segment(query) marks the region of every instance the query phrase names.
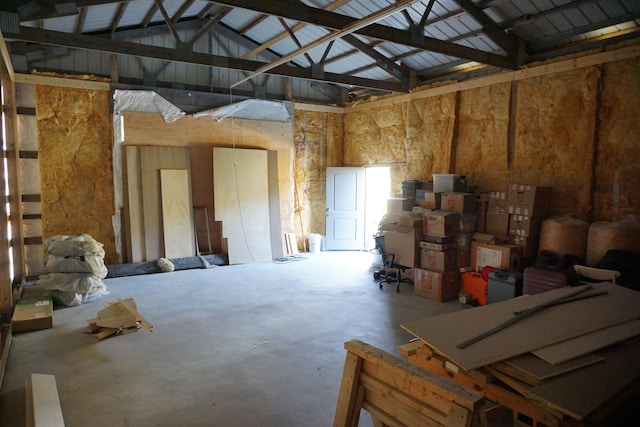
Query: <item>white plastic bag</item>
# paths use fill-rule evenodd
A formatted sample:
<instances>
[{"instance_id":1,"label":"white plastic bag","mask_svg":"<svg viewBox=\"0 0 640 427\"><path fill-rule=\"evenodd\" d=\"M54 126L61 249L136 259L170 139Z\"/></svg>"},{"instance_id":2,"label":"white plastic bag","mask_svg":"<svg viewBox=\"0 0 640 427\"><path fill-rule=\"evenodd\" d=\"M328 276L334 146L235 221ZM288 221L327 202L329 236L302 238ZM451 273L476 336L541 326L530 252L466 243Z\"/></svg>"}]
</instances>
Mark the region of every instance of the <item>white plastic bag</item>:
<instances>
[{"instance_id":1,"label":"white plastic bag","mask_svg":"<svg viewBox=\"0 0 640 427\"><path fill-rule=\"evenodd\" d=\"M103 258L95 255L88 255L65 257L61 257L54 255L50 255L47 257L46 268L49 273L89 273L102 279L106 277L108 273L108 271Z\"/></svg>"},{"instance_id":2,"label":"white plastic bag","mask_svg":"<svg viewBox=\"0 0 640 427\"><path fill-rule=\"evenodd\" d=\"M50 273L41 276L36 283L36 285L44 289L51 290L57 290L65 292L78 293L86 293L101 289L105 286L100 277L84 273Z\"/></svg>"}]
</instances>

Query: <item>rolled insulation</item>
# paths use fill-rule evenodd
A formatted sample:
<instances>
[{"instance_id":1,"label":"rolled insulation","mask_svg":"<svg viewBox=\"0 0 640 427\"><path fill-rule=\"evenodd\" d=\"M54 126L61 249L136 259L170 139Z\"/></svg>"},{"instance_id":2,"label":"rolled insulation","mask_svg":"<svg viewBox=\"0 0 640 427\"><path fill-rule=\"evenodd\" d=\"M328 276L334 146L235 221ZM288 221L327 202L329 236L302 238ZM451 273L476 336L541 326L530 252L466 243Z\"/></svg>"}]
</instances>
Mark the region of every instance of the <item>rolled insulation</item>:
<instances>
[{"instance_id":1,"label":"rolled insulation","mask_svg":"<svg viewBox=\"0 0 640 427\"><path fill-rule=\"evenodd\" d=\"M540 234L539 247L540 251L545 250L550 251L560 256L571 255L584 259L586 255L587 245L587 238L589 227L588 222L581 220L569 215L548 218L542 222Z\"/></svg>"},{"instance_id":2,"label":"rolled insulation","mask_svg":"<svg viewBox=\"0 0 640 427\"><path fill-rule=\"evenodd\" d=\"M610 222L600 221L592 223L589 228L587 244L587 264L593 266L599 262L608 250L613 249L623 249L640 255L640 222L636 216L630 215L624 219L616 222Z\"/></svg>"}]
</instances>

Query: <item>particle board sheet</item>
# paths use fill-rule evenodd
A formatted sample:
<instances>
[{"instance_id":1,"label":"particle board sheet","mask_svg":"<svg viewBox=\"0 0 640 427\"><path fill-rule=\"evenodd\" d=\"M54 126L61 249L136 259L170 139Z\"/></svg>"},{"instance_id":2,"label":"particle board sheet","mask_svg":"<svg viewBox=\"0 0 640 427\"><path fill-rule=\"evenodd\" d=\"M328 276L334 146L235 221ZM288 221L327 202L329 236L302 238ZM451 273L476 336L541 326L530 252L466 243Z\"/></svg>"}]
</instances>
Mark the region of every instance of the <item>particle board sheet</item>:
<instances>
[{"instance_id":1,"label":"particle board sheet","mask_svg":"<svg viewBox=\"0 0 640 427\"><path fill-rule=\"evenodd\" d=\"M183 258L195 255L195 245L191 197L188 169L162 169L160 172L161 188L162 220L164 236L164 252L166 258Z\"/></svg>"},{"instance_id":2,"label":"particle board sheet","mask_svg":"<svg viewBox=\"0 0 640 427\"><path fill-rule=\"evenodd\" d=\"M549 346L535 350L532 353L539 358L551 364L561 364L561 363L606 347L620 341L635 337L640 335L640 320L636 319L629 322L616 325Z\"/></svg>"},{"instance_id":3,"label":"particle board sheet","mask_svg":"<svg viewBox=\"0 0 640 427\"><path fill-rule=\"evenodd\" d=\"M215 219L222 222L222 236L227 239L229 263L234 264L271 261L272 257L270 238L270 224L267 155L267 151L242 149L214 148L213 156L214 166L214 195Z\"/></svg>"},{"instance_id":4,"label":"particle board sheet","mask_svg":"<svg viewBox=\"0 0 640 427\"><path fill-rule=\"evenodd\" d=\"M623 342L611 347L604 352L605 360L601 363L595 364L586 369L577 370L545 381L529 390L526 394L533 399L543 401L549 406L580 420L591 414L615 396L623 393L626 388L638 383L640 379L640 340L635 340L630 343Z\"/></svg>"},{"instance_id":5,"label":"particle board sheet","mask_svg":"<svg viewBox=\"0 0 640 427\"><path fill-rule=\"evenodd\" d=\"M632 320L640 317L640 292L610 284L602 283L593 285L593 292L607 290L606 294L573 301L545 308L502 330L464 349L460 349L455 346L495 327L512 318L515 311L521 311L575 292L575 288L565 288L517 298L489 305L409 322L400 325L406 330L414 335L459 366L467 370L474 369L597 330Z\"/></svg>"}]
</instances>

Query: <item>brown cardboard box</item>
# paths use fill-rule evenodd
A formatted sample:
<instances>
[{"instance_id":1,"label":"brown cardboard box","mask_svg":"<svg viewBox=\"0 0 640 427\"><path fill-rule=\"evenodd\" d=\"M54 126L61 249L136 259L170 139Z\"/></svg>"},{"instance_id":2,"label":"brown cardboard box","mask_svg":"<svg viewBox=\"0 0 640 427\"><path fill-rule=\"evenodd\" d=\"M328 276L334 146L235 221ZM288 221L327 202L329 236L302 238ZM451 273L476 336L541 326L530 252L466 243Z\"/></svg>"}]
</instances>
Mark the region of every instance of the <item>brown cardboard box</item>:
<instances>
[{"instance_id":1,"label":"brown cardboard box","mask_svg":"<svg viewBox=\"0 0 640 427\"><path fill-rule=\"evenodd\" d=\"M423 233L426 234L437 237L447 237L457 235L459 224L458 212L439 211L434 211L423 216Z\"/></svg>"},{"instance_id":2,"label":"brown cardboard box","mask_svg":"<svg viewBox=\"0 0 640 427\"><path fill-rule=\"evenodd\" d=\"M426 249L421 249L420 268L443 272L456 269L456 250L438 251Z\"/></svg>"},{"instance_id":3,"label":"brown cardboard box","mask_svg":"<svg viewBox=\"0 0 640 427\"><path fill-rule=\"evenodd\" d=\"M387 213L394 213L404 211L410 211L413 206L413 199L402 197L392 197L387 199Z\"/></svg>"},{"instance_id":4,"label":"brown cardboard box","mask_svg":"<svg viewBox=\"0 0 640 427\"><path fill-rule=\"evenodd\" d=\"M517 236L509 238L509 243L516 245L521 247L522 253L522 258L532 258L538 256L538 247L539 241L538 237L534 237L530 238Z\"/></svg>"},{"instance_id":5,"label":"brown cardboard box","mask_svg":"<svg viewBox=\"0 0 640 427\"><path fill-rule=\"evenodd\" d=\"M484 199L476 199L476 208L479 213L479 216L476 225L476 232L485 232L486 228L486 216L489 202L488 199Z\"/></svg>"},{"instance_id":6,"label":"brown cardboard box","mask_svg":"<svg viewBox=\"0 0 640 427\"><path fill-rule=\"evenodd\" d=\"M398 211L400 212L388 213L383 219L384 224L395 224L405 226L422 228L422 222L423 214L409 211Z\"/></svg>"},{"instance_id":7,"label":"brown cardboard box","mask_svg":"<svg viewBox=\"0 0 640 427\"><path fill-rule=\"evenodd\" d=\"M520 184L513 184L509 187L508 200L508 213L534 217L547 216L549 213L551 203L552 187L535 186Z\"/></svg>"},{"instance_id":8,"label":"brown cardboard box","mask_svg":"<svg viewBox=\"0 0 640 427\"><path fill-rule=\"evenodd\" d=\"M416 268L414 271L414 293L419 296L441 302L451 301L457 299L459 288L459 271L438 272L429 270Z\"/></svg>"},{"instance_id":9,"label":"brown cardboard box","mask_svg":"<svg viewBox=\"0 0 640 427\"><path fill-rule=\"evenodd\" d=\"M39 330L51 328L53 323L53 304L51 296L40 296L42 297L25 298L18 300L15 307L12 319L12 328L13 332L22 332Z\"/></svg>"},{"instance_id":10,"label":"brown cardboard box","mask_svg":"<svg viewBox=\"0 0 640 427\"><path fill-rule=\"evenodd\" d=\"M471 254L470 250L456 250L457 264L457 268L459 269L464 268L471 267Z\"/></svg>"},{"instance_id":11,"label":"brown cardboard box","mask_svg":"<svg viewBox=\"0 0 640 427\"><path fill-rule=\"evenodd\" d=\"M488 211L486 215L486 219L485 232L489 234L500 236L508 236L509 232L509 222L510 218L508 213L499 212L495 211Z\"/></svg>"},{"instance_id":12,"label":"brown cardboard box","mask_svg":"<svg viewBox=\"0 0 640 427\"><path fill-rule=\"evenodd\" d=\"M414 212L423 214L425 213L429 213L433 211L433 209L426 208L419 206L414 206L411 211Z\"/></svg>"},{"instance_id":13,"label":"brown cardboard box","mask_svg":"<svg viewBox=\"0 0 640 427\"><path fill-rule=\"evenodd\" d=\"M509 230L509 236L530 237L537 237L540 233L540 229L543 218L537 217L530 217L522 215L510 215Z\"/></svg>"},{"instance_id":14,"label":"brown cardboard box","mask_svg":"<svg viewBox=\"0 0 640 427\"><path fill-rule=\"evenodd\" d=\"M386 224L380 227L381 232L384 236L384 249L386 253L395 253L394 263L408 267L414 267L418 265L419 259L418 247L417 242L422 236L421 230L412 227L390 224Z\"/></svg>"},{"instance_id":15,"label":"brown cardboard box","mask_svg":"<svg viewBox=\"0 0 640 427\"><path fill-rule=\"evenodd\" d=\"M490 192L489 197L488 210L495 212L508 212L508 207L507 192Z\"/></svg>"},{"instance_id":16,"label":"brown cardboard box","mask_svg":"<svg viewBox=\"0 0 640 427\"><path fill-rule=\"evenodd\" d=\"M475 241L471 245L471 265L475 271L480 271L486 266L490 266L503 269L507 269L513 271L519 271L521 254L521 247L516 245L506 244L488 244Z\"/></svg>"},{"instance_id":17,"label":"brown cardboard box","mask_svg":"<svg viewBox=\"0 0 640 427\"><path fill-rule=\"evenodd\" d=\"M437 193L432 191L422 190L416 190L415 204L421 207L432 209L440 209L441 205L441 193Z\"/></svg>"},{"instance_id":18,"label":"brown cardboard box","mask_svg":"<svg viewBox=\"0 0 640 427\"><path fill-rule=\"evenodd\" d=\"M462 213L466 213L475 212L476 208L476 199L475 195L468 193L449 192L445 193L442 193L441 200L441 209L444 210Z\"/></svg>"},{"instance_id":19,"label":"brown cardboard box","mask_svg":"<svg viewBox=\"0 0 640 427\"><path fill-rule=\"evenodd\" d=\"M444 243L437 243L429 242L421 240L418 244L421 249L433 250L438 251L444 251L458 248L457 247L457 243L453 241Z\"/></svg>"}]
</instances>

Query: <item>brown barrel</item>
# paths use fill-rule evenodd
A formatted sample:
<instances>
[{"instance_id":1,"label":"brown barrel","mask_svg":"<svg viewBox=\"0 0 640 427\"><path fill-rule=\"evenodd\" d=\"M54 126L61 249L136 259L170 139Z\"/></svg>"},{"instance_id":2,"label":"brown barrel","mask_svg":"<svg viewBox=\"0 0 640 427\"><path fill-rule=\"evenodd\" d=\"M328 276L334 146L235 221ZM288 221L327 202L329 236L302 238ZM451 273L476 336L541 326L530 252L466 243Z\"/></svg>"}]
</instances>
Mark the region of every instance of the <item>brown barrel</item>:
<instances>
[{"instance_id":1,"label":"brown barrel","mask_svg":"<svg viewBox=\"0 0 640 427\"><path fill-rule=\"evenodd\" d=\"M587 264L593 266L598 263L608 250L613 249L623 249L640 255L640 221L633 215L616 222L610 222L600 221L592 223L589 227L587 249Z\"/></svg>"},{"instance_id":2,"label":"brown barrel","mask_svg":"<svg viewBox=\"0 0 640 427\"><path fill-rule=\"evenodd\" d=\"M546 219L542 223L540 232L539 251L545 250L550 251L560 256L568 255L573 255L585 259L587 248L587 236L589 228L588 222L576 218L572 216L560 216Z\"/></svg>"}]
</instances>

